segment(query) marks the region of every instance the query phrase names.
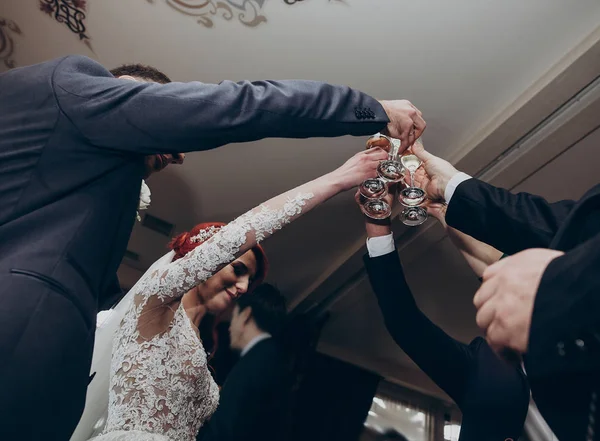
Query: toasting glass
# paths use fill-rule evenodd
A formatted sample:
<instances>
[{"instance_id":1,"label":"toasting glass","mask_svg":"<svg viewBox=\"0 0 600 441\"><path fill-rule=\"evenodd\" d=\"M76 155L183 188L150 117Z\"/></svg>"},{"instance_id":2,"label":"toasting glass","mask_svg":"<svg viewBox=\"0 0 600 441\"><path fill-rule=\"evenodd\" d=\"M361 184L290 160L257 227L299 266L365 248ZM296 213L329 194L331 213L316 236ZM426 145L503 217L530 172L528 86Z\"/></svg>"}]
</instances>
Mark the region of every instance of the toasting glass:
<instances>
[{"instance_id":1,"label":"toasting glass","mask_svg":"<svg viewBox=\"0 0 600 441\"><path fill-rule=\"evenodd\" d=\"M361 209L366 216L375 219L383 219L389 217L392 211L390 205L382 199L388 194L388 183L393 183L401 181L404 177L403 166L398 160L398 155L399 143L395 143L391 138L381 134L372 135L367 141L366 146L367 149L378 147L383 149L388 152L388 160L381 161L377 169L378 174L378 178L368 179L364 181L359 188L361 199Z\"/></svg>"},{"instance_id":2,"label":"toasting glass","mask_svg":"<svg viewBox=\"0 0 600 441\"><path fill-rule=\"evenodd\" d=\"M405 208L400 215L400 219L406 226L416 226L420 225L426 221L428 217L427 211L421 206L426 196L425 190L415 186L414 179L414 174L423 162L413 153L409 152L401 157L400 160L405 169L410 173L410 185L400 191L398 197L399 201Z\"/></svg>"}]
</instances>

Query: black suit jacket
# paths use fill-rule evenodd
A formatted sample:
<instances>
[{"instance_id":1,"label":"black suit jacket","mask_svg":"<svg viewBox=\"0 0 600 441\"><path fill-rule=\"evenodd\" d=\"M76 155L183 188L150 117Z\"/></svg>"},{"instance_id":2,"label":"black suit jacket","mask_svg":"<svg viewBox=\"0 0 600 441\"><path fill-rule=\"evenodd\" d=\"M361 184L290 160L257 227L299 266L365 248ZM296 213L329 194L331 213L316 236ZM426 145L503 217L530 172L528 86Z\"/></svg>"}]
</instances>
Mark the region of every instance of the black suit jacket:
<instances>
[{"instance_id":1,"label":"black suit jacket","mask_svg":"<svg viewBox=\"0 0 600 441\"><path fill-rule=\"evenodd\" d=\"M268 137L302 138L319 136L368 135L383 129L389 120L376 99L350 88L306 81L225 82L215 85L196 82L159 84L116 79L101 65L86 57L70 56L40 64L8 71L0 76L0 285L4 278L16 276L36 278L70 299L79 309L90 327L94 326L98 300L114 293L108 286L115 286L116 270L124 253L134 221L144 169L143 158L149 154L211 149L228 143L250 141Z\"/></svg>"},{"instance_id":2,"label":"black suit jacket","mask_svg":"<svg viewBox=\"0 0 600 441\"><path fill-rule=\"evenodd\" d=\"M240 359L229 374L222 389L218 408L209 421L201 430L197 438L200 441L281 441L284 437L284 427L288 408L291 380L286 362L286 355L272 337L258 343Z\"/></svg>"},{"instance_id":3,"label":"black suit jacket","mask_svg":"<svg viewBox=\"0 0 600 441\"><path fill-rule=\"evenodd\" d=\"M448 224L508 254L513 254L528 248L542 247L564 251L564 255L552 261L545 271L537 291L532 318L528 352L525 357L525 365L534 398L541 412L560 440L584 440L589 427L600 433L600 424L595 424L590 419L600 406L598 383L600 375L600 184L591 189L578 201L564 201L549 203L540 197L524 193L515 194L471 178L458 186L449 204L446 219Z\"/></svg>"},{"instance_id":4,"label":"black suit jacket","mask_svg":"<svg viewBox=\"0 0 600 441\"><path fill-rule=\"evenodd\" d=\"M365 263L372 287L377 297L389 333L408 356L443 390L456 402L463 415L459 441L504 441L508 439L516 440L521 436L529 402L529 389L525 376L519 367L511 365L497 357L483 338L477 337L468 345L452 338L428 319L419 309L406 282L397 251L375 258L365 257Z\"/></svg>"}]
</instances>

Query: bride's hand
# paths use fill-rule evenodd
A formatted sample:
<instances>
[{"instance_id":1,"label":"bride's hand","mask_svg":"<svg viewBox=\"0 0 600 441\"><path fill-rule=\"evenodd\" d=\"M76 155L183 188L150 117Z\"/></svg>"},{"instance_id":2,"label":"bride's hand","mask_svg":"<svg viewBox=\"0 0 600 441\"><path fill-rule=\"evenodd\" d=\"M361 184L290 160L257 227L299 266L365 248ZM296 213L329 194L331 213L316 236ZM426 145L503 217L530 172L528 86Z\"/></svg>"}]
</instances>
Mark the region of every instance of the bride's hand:
<instances>
[{"instance_id":1,"label":"bride's hand","mask_svg":"<svg viewBox=\"0 0 600 441\"><path fill-rule=\"evenodd\" d=\"M349 190L361 184L364 180L377 177L377 168L380 161L388 159L388 153L380 148L373 148L371 149L362 151L356 154L347 161L340 167L332 172L330 176L341 191Z\"/></svg>"}]
</instances>

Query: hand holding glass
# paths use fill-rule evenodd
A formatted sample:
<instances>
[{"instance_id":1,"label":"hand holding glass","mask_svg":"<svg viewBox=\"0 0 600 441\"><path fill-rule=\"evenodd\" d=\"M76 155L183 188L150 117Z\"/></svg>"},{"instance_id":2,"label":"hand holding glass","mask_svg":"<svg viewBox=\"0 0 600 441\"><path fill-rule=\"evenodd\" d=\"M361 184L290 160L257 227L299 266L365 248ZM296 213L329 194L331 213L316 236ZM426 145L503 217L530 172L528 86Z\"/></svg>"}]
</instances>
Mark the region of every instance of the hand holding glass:
<instances>
[{"instance_id":1,"label":"hand holding glass","mask_svg":"<svg viewBox=\"0 0 600 441\"><path fill-rule=\"evenodd\" d=\"M402 164L397 159L397 154L398 148L392 140L392 139L384 135L378 134L368 138L366 145L367 149L379 147L388 152L388 160L381 161L377 169L379 178L368 179L363 182L359 188L362 202L361 209L365 215L373 219L383 219L391 216L391 207L383 198L388 194L388 183L400 182L404 177Z\"/></svg>"},{"instance_id":2,"label":"hand holding glass","mask_svg":"<svg viewBox=\"0 0 600 441\"><path fill-rule=\"evenodd\" d=\"M415 187L414 180L414 174L423 163L415 154L409 153L401 157L400 160L405 169L410 173L410 185L399 192L399 202L406 207L400 214L400 219L406 226L418 226L425 222L428 218L427 211L420 206L425 199L426 195L425 191L419 187Z\"/></svg>"}]
</instances>

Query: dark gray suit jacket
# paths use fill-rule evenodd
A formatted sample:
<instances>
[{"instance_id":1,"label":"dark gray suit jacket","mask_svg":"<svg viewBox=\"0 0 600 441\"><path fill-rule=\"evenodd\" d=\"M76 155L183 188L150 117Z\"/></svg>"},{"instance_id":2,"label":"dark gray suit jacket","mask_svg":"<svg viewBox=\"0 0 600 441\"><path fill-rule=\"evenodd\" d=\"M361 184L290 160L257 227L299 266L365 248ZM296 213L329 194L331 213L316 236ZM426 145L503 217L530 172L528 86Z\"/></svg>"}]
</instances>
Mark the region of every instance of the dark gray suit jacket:
<instances>
[{"instance_id":1,"label":"dark gray suit jacket","mask_svg":"<svg viewBox=\"0 0 600 441\"><path fill-rule=\"evenodd\" d=\"M17 276L34 278L72 300L90 326L94 324L98 301L109 295L108 286L113 284L133 226L143 172L143 155L211 149L228 143L250 141L270 137L304 138L321 136L368 135L383 129L389 120L380 104L372 97L346 87L306 81L225 82L215 85L196 82L161 84L117 80L101 65L86 57L70 56L40 64L12 70L0 75L0 279Z\"/></svg>"}]
</instances>

